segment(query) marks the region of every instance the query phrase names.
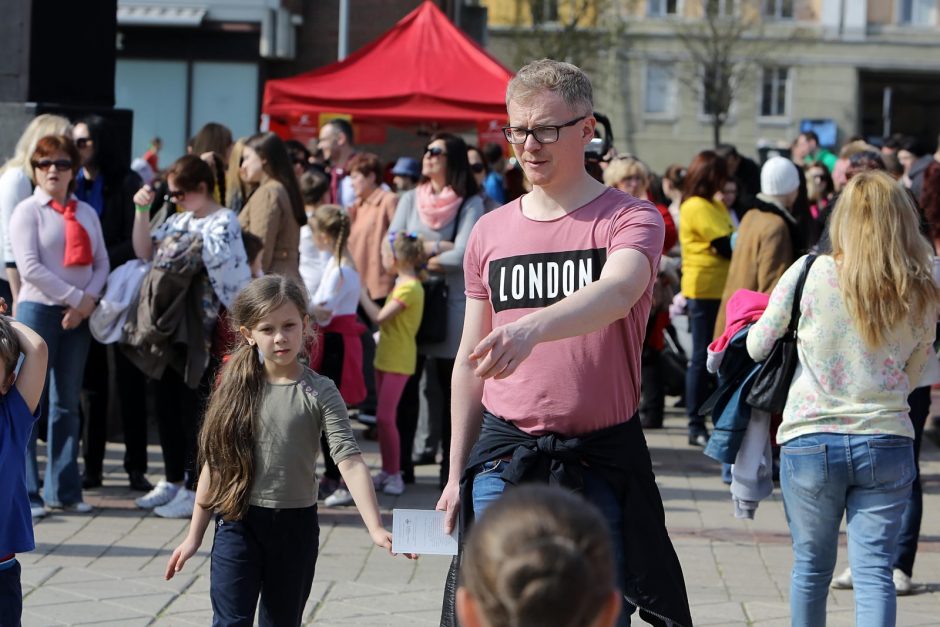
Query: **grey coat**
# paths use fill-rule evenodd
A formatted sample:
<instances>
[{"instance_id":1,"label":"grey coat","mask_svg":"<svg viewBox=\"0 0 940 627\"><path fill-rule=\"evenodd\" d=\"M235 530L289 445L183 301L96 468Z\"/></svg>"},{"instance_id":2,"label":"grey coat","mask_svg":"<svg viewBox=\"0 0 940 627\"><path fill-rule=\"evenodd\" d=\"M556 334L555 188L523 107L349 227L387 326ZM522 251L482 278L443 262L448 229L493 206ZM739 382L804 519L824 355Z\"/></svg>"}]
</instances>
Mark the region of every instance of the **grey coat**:
<instances>
[{"instance_id":1,"label":"grey coat","mask_svg":"<svg viewBox=\"0 0 940 627\"><path fill-rule=\"evenodd\" d=\"M427 241L452 241L455 245L453 249L440 254L437 259L445 269L444 276L449 289L448 308L447 337L443 342L419 345L419 353L430 357L447 358L452 359L456 356L462 333L466 302L463 263L464 252L472 229L484 212L483 199L478 195L467 199L459 213L459 225L452 221L436 231L422 222L416 207L416 190L409 190L401 196L389 228L390 232L404 231L418 233Z\"/></svg>"}]
</instances>

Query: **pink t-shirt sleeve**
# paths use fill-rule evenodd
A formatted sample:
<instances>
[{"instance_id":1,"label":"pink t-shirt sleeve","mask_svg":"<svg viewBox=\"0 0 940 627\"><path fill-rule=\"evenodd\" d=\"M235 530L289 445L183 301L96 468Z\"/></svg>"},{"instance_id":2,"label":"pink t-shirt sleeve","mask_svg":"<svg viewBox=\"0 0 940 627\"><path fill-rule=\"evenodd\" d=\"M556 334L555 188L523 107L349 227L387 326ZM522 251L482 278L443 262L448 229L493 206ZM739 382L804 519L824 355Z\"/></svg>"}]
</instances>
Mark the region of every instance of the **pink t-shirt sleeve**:
<instances>
[{"instance_id":1,"label":"pink t-shirt sleeve","mask_svg":"<svg viewBox=\"0 0 940 627\"><path fill-rule=\"evenodd\" d=\"M636 249L648 257L654 277L656 275L665 237L665 226L662 217L657 209L650 202L642 201L633 205L620 209L612 223L609 243L607 252L608 256L621 249Z\"/></svg>"},{"instance_id":2,"label":"pink t-shirt sleeve","mask_svg":"<svg viewBox=\"0 0 940 627\"><path fill-rule=\"evenodd\" d=\"M480 300L486 300L489 296L483 278L483 271L480 250L480 228L474 228L469 237L466 247L463 260L465 279L465 293L468 298Z\"/></svg>"}]
</instances>

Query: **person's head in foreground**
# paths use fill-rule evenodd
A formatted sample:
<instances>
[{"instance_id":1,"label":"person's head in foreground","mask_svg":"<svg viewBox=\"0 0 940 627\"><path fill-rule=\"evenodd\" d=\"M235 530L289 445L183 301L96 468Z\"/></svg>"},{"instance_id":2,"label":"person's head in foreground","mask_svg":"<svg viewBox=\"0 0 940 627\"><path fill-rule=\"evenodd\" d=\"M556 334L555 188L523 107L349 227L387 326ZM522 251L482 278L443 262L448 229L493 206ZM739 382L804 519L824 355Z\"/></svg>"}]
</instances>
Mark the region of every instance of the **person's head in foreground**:
<instances>
[{"instance_id":1,"label":"person's head in foreground","mask_svg":"<svg viewBox=\"0 0 940 627\"><path fill-rule=\"evenodd\" d=\"M471 531L463 553L456 607L459 621L465 627L607 627L615 624L621 608L621 593L616 589L611 545L605 520L593 506L576 494L543 485L526 485L508 491L488 509Z\"/></svg>"}]
</instances>

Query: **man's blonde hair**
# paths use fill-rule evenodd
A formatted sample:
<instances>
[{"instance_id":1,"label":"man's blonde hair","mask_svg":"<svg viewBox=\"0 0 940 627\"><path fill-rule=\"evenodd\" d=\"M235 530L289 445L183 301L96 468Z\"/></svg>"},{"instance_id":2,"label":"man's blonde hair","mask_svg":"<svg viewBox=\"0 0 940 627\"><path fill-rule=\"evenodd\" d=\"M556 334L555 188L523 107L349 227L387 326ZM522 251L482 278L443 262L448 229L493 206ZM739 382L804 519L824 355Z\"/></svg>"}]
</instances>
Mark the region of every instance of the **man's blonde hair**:
<instances>
[{"instance_id":1,"label":"man's blonde hair","mask_svg":"<svg viewBox=\"0 0 940 627\"><path fill-rule=\"evenodd\" d=\"M508 84L506 94L506 105L511 102L526 103L534 96L545 91L550 91L561 96L571 110L588 115L593 112L593 92L590 80L583 70L572 64L545 58L531 62L522 67Z\"/></svg>"}]
</instances>

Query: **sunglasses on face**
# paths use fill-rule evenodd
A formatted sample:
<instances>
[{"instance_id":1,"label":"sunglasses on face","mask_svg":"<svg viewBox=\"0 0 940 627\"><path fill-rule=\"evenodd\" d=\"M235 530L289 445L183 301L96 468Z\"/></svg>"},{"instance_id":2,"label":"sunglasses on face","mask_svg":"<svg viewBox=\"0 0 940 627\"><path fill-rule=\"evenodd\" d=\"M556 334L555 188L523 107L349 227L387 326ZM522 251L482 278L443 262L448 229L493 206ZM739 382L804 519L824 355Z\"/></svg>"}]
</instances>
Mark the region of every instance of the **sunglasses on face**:
<instances>
[{"instance_id":1,"label":"sunglasses on face","mask_svg":"<svg viewBox=\"0 0 940 627\"><path fill-rule=\"evenodd\" d=\"M72 161L67 159L52 160L48 159L41 159L43 160L36 161L32 163L33 167L42 171L47 171L54 165L58 171L71 170L72 168Z\"/></svg>"},{"instance_id":2,"label":"sunglasses on face","mask_svg":"<svg viewBox=\"0 0 940 627\"><path fill-rule=\"evenodd\" d=\"M446 155L446 151L442 148L438 147L428 147L425 151L425 155L431 157L437 157L441 156Z\"/></svg>"},{"instance_id":3,"label":"sunglasses on face","mask_svg":"<svg viewBox=\"0 0 940 627\"><path fill-rule=\"evenodd\" d=\"M485 167L483 163L475 163L470 165L470 169L471 169L473 173L481 173L485 171Z\"/></svg>"},{"instance_id":4,"label":"sunglasses on face","mask_svg":"<svg viewBox=\"0 0 940 627\"><path fill-rule=\"evenodd\" d=\"M92 139L89 137L82 137L75 140L75 144L78 148L82 149L93 143Z\"/></svg>"}]
</instances>

